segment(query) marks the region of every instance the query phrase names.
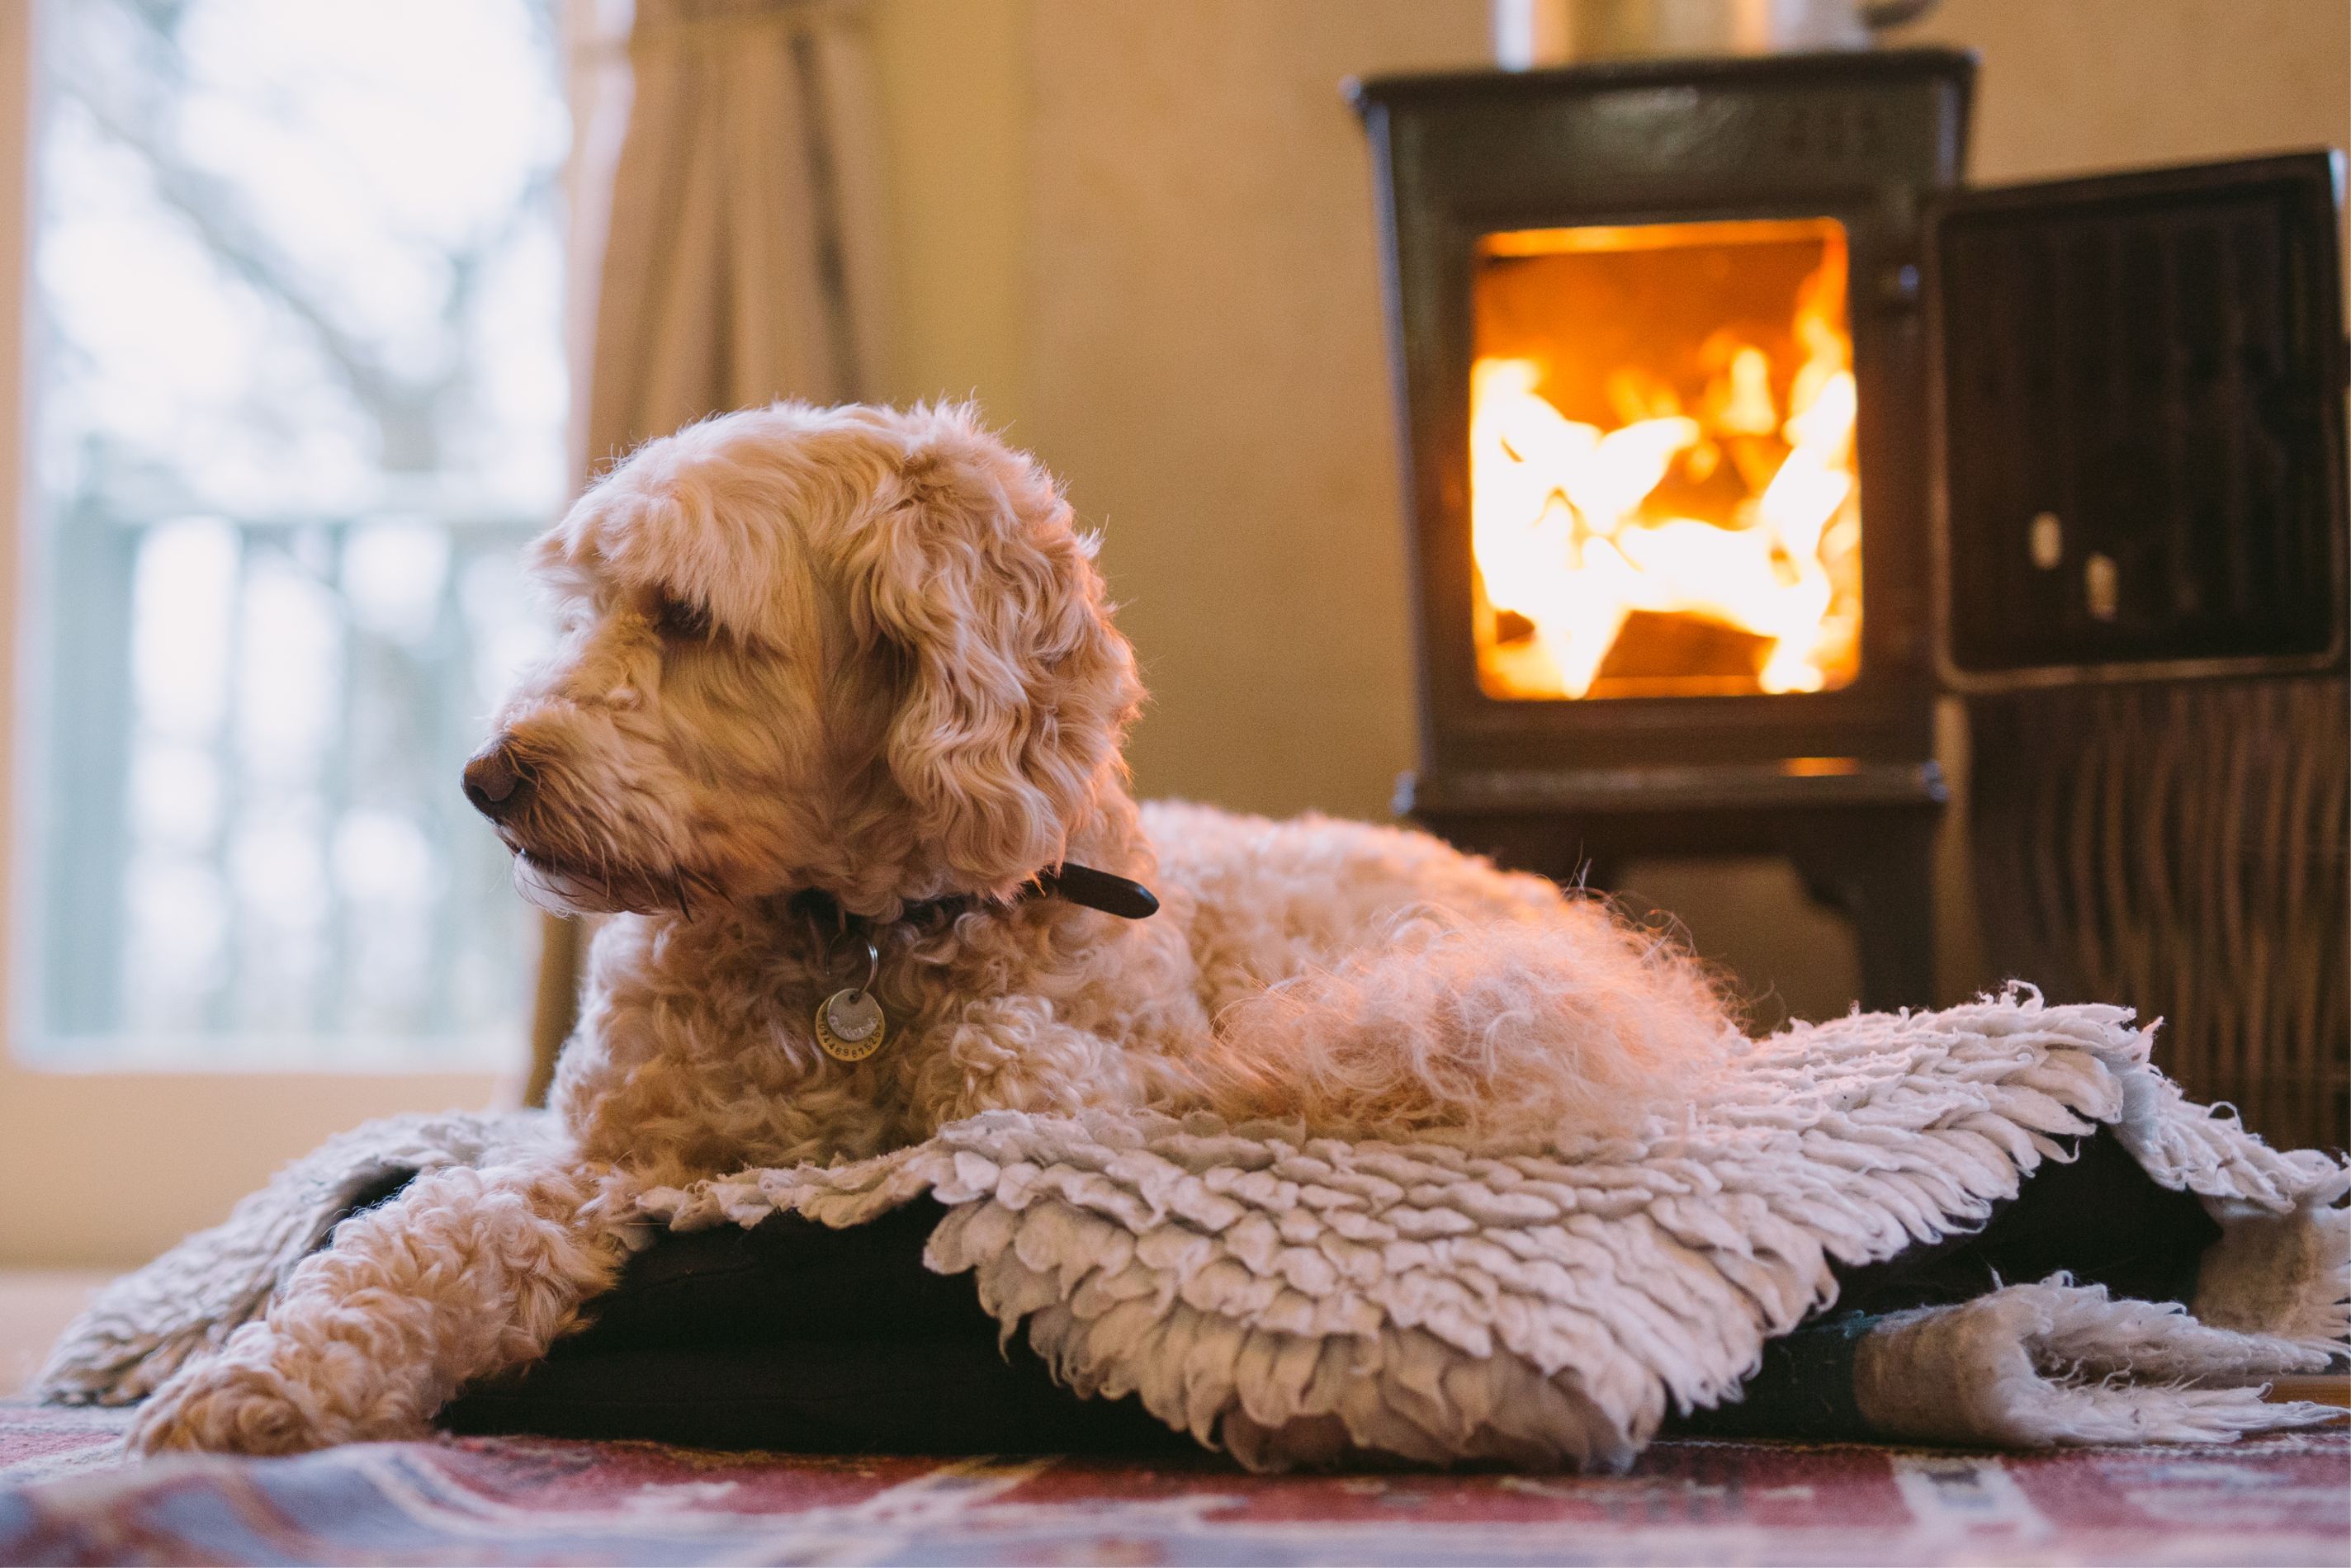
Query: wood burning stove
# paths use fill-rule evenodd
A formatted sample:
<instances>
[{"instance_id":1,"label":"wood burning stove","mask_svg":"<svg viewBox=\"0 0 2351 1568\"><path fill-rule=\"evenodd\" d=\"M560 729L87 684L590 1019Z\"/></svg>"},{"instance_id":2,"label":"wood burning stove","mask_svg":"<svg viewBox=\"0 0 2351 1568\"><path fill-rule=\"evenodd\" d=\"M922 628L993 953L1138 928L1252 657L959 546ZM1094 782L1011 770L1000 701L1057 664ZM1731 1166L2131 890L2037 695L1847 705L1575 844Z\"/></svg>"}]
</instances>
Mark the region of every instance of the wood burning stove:
<instances>
[{"instance_id":1,"label":"wood burning stove","mask_svg":"<svg viewBox=\"0 0 2351 1568\"><path fill-rule=\"evenodd\" d=\"M1994 752L2029 732L2033 691L2180 679L2323 681L2315 697L2221 699L2239 742L2293 755L2304 743L2262 715L2337 713L2309 739L2327 760L2289 804L2332 848L2293 873L2343 926L2344 360L2336 250L2339 163L2327 153L1995 192L1960 190L1972 57L1923 49L1381 78L1353 88L1376 163L1416 596L1421 753L1398 807L1458 844L1557 877L1610 887L1627 859L1652 854L1779 853L1856 926L1865 1006L1933 1002L1931 838L1945 795L1931 742L1938 695L1962 691ZM2334 950L2279 983L2310 1019L2309 1061L2343 1055L2345 955ZM2158 788L2146 814L2150 855L2187 819ZM2148 915L2116 907L2095 916L2143 957ZM2049 851L2082 857L2064 828ZM2283 901L2280 926L2311 926Z\"/></svg>"},{"instance_id":2,"label":"wood burning stove","mask_svg":"<svg viewBox=\"0 0 2351 1568\"><path fill-rule=\"evenodd\" d=\"M1865 996L1873 1005L1927 1001L1934 960L1925 884L1942 786L1933 759L1922 220L1930 199L1958 183L1974 63L1960 52L1915 50L1374 79L1354 89L1378 165L1416 589L1422 762L1402 785L1399 807L1455 841L1533 870L1607 886L1628 857L1652 853L1784 853L1815 892L1858 919Z\"/></svg>"}]
</instances>

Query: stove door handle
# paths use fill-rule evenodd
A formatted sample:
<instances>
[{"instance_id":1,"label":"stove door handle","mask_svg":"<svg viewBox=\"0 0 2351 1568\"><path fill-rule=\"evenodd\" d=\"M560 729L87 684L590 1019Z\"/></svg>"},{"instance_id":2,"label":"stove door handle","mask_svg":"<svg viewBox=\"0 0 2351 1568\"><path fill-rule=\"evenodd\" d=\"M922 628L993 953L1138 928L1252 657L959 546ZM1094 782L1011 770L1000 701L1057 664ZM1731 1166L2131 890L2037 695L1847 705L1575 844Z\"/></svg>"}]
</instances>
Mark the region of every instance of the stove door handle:
<instances>
[{"instance_id":1,"label":"stove door handle","mask_svg":"<svg viewBox=\"0 0 2351 1568\"><path fill-rule=\"evenodd\" d=\"M1865 26L1875 32L1916 21L1936 9L1941 0L1869 0L1860 7L1860 16Z\"/></svg>"}]
</instances>

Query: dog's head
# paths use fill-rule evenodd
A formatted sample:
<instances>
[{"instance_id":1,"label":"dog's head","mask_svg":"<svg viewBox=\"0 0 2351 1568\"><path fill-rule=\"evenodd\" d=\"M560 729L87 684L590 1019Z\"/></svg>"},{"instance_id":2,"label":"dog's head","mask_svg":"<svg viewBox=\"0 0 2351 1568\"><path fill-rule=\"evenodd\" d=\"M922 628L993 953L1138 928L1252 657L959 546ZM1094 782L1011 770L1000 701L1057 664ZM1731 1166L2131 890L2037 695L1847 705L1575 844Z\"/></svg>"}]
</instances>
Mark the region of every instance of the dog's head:
<instances>
[{"instance_id":1,"label":"dog's head","mask_svg":"<svg viewBox=\"0 0 2351 1568\"><path fill-rule=\"evenodd\" d=\"M965 407L819 409L789 403L719 417L643 446L594 486L530 551L533 573L556 600L560 645L503 704L495 739L466 767L465 792L517 854L517 883L538 903L565 910L651 910L820 888L860 913L956 892L1003 897L1062 857L1070 839L1124 783L1120 744L1142 697L1130 648L1112 624L1092 550L1050 477L987 433Z\"/></svg>"}]
</instances>

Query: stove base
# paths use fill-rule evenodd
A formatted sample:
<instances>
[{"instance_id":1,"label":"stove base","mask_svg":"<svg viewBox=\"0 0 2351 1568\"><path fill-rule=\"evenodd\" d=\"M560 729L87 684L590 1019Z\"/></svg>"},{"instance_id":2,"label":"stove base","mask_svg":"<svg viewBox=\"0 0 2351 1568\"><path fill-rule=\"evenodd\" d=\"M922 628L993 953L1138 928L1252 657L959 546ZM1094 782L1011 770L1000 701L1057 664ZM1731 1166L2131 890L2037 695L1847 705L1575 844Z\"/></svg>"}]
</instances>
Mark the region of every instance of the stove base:
<instances>
[{"instance_id":1,"label":"stove base","mask_svg":"<svg viewBox=\"0 0 2351 1568\"><path fill-rule=\"evenodd\" d=\"M1614 892L1629 863L1646 857L1773 855L1790 860L1813 898L1851 919L1856 935L1863 1008L1873 1011L1935 1005L1934 842L1947 795L1938 768L1926 764L1860 763L1828 772L1804 772L1798 763L1771 768L1707 767L1563 774L1499 774L1401 779L1398 813L1463 850L1569 885Z\"/></svg>"}]
</instances>

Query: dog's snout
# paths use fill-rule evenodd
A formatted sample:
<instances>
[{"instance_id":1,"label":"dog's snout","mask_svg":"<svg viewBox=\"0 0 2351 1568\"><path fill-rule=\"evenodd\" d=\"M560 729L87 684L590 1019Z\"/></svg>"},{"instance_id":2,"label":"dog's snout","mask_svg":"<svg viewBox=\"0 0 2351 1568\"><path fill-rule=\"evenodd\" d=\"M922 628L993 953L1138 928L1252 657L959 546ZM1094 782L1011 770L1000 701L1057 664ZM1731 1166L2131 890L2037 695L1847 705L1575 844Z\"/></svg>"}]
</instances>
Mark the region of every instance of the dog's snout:
<instances>
[{"instance_id":1,"label":"dog's snout","mask_svg":"<svg viewBox=\"0 0 2351 1568\"><path fill-rule=\"evenodd\" d=\"M519 805L530 782L528 768L516 755L514 735L503 732L468 760L464 770L464 790L471 805L493 821L502 820Z\"/></svg>"}]
</instances>

